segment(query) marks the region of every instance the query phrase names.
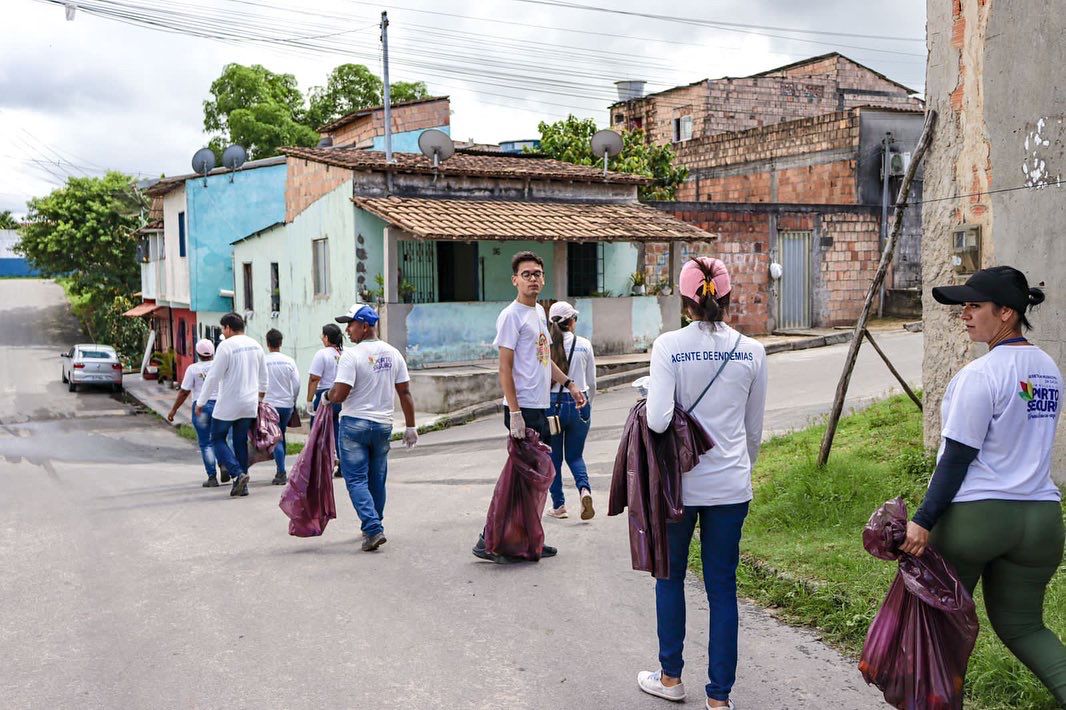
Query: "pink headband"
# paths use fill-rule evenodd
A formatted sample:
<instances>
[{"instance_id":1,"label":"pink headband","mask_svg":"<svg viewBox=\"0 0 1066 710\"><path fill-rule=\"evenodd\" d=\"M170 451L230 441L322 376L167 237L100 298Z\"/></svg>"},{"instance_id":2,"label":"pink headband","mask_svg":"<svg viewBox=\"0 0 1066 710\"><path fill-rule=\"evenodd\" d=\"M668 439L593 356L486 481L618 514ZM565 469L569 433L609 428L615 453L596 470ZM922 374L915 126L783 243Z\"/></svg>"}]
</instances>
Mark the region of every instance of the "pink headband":
<instances>
[{"instance_id":1,"label":"pink headband","mask_svg":"<svg viewBox=\"0 0 1066 710\"><path fill-rule=\"evenodd\" d=\"M721 260L709 257L699 257L700 262L705 266L709 267L714 278L706 280L703 272L695 262L687 261L682 268L679 277L679 287L680 295L689 298L698 303L706 293L718 299L723 297L731 291L731 283L729 274L725 265Z\"/></svg>"}]
</instances>

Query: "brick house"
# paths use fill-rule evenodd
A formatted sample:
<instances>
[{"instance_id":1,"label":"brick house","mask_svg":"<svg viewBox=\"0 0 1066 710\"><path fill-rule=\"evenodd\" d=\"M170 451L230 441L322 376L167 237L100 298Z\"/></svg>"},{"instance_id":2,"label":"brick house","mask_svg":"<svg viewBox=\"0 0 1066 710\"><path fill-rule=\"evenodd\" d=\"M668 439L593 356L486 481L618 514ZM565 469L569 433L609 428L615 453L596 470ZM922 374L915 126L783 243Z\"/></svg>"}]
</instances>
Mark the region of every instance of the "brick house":
<instances>
[{"instance_id":1,"label":"brick house","mask_svg":"<svg viewBox=\"0 0 1066 710\"><path fill-rule=\"evenodd\" d=\"M922 103L910 89L835 52L748 77L708 80L611 105L612 121L616 128L645 128L650 142L674 145L678 163L688 169L688 179L678 188L677 203L656 203L658 207L717 235L714 244L675 245L673 256L666 245L649 245L644 253L648 283L665 283L689 253L714 253L735 267L734 319L749 333L851 324L857 316L880 255L884 185L881 172L885 153L889 153L888 201L894 200L902 169L922 129ZM907 312L920 284L920 215L908 213L882 308L888 312ZM784 274L778 282L770 277L770 263L780 263ZM909 199L920 200L921 184L918 180Z\"/></svg>"},{"instance_id":2,"label":"brick house","mask_svg":"<svg viewBox=\"0 0 1066 710\"><path fill-rule=\"evenodd\" d=\"M392 128L392 147L394 151L418 153L417 139L425 129L434 128L450 133L450 103L448 97L444 96L394 103L389 106ZM320 135L333 147L347 146L377 150L384 150L384 107L378 106L352 112L318 129Z\"/></svg>"}]
</instances>

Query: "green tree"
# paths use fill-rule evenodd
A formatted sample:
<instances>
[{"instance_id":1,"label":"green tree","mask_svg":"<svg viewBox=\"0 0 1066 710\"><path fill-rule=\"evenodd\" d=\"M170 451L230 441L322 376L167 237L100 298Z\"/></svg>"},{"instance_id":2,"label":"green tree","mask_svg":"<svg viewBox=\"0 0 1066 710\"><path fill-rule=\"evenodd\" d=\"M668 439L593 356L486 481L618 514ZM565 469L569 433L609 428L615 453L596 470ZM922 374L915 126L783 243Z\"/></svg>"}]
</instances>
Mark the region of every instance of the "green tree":
<instances>
[{"instance_id":1,"label":"green tree","mask_svg":"<svg viewBox=\"0 0 1066 710\"><path fill-rule=\"evenodd\" d=\"M62 280L71 299L75 312L91 339L111 344L128 359L135 357L143 342L144 327L133 319L123 319L121 313L132 305L130 295L140 287L140 268L135 256L138 239L136 233L148 208L148 201L135 187L129 176L113 171L101 177L70 177L66 185L45 196L31 199L26 220L20 228L21 238L15 248L42 274Z\"/></svg>"},{"instance_id":2,"label":"green tree","mask_svg":"<svg viewBox=\"0 0 1066 710\"><path fill-rule=\"evenodd\" d=\"M364 65L347 63L337 66L328 77L326 85L313 87L309 93L309 105L306 124L317 129L353 111L380 105L383 101L383 81ZM390 101L399 102L427 98L429 94L425 82L396 82L390 85Z\"/></svg>"},{"instance_id":3,"label":"green tree","mask_svg":"<svg viewBox=\"0 0 1066 710\"><path fill-rule=\"evenodd\" d=\"M629 131L622 133L623 150L608 162L609 170L637 174L654 179L653 184L639 188L640 198L646 200L675 200L677 186L687 178L687 169L673 164L675 155L671 145L657 146L648 144L642 131ZM597 130L594 119L580 119L570 115L565 119L552 123L542 122L537 126L541 135L539 152L561 161L584 165L600 165L603 158L592 155L591 138Z\"/></svg>"},{"instance_id":4,"label":"green tree","mask_svg":"<svg viewBox=\"0 0 1066 710\"><path fill-rule=\"evenodd\" d=\"M19 228L20 224L18 220L13 216L11 210L5 210L0 213L0 229L11 230Z\"/></svg>"},{"instance_id":5,"label":"green tree","mask_svg":"<svg viewBox=\"0 0 1066 710\"><path fill-rule=\"evenodd\" d=\"M251 159L263 158L277 155L279 148L285 146L314 146L319 138L318 133L305 123L304 99L293 74L277 74L258 64L249 67L235 63L226 65L221 76L212 83L210 90L211 97L203 103L205 131L212 135L210 145L218 155L228 143L238 143L246 148Z\"/></svg>"}]
</instances>

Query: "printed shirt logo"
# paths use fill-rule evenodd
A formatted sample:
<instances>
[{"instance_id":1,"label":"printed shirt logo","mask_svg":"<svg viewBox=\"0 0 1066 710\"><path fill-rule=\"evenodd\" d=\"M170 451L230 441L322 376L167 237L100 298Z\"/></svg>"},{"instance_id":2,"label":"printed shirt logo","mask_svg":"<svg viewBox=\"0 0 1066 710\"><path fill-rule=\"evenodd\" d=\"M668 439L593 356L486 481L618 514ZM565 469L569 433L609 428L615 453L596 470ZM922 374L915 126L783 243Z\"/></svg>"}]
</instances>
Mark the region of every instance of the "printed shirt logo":
<instances>
[{"instance_id":1,"label":"printed shirt logo","mask_svg":"<svg viewBox=\"0 0 1066 710\"><path fill-rule=\"evenodd\" d=\"M1021 381L1018 395L1026 404L1028 419L1053 418L1057 415L1060 391L1056 377L1042 375L1032 375L1029 380ZM1036 385L1032 384L1034 379L1038 381Z\"/></svg>"},{"instance_id":2,"label":"printed shirt logo","mask_svg":"<svg viewBox=\"0 0 1066 710\"><path fill-rule=\"evenodd\" d=\"M387 371L392 369L392 360L390 356L386 355L379 355L376 357L371 355L367 357L372 373Z\"/></svg>"},{"instance_id":3,"label":"printed shirt logo","mask_svg":"<svg viewBox=\"0 0 1066 710\"><path fill-rule=\"evenodd\" d=\"M545 333L541 332L537 340L536 347L536 354L538 362L541 366L547 365L549 360L549 347L547 337Z\"/></svg>"},{"instance_id":4,"label":"printed shirt logo","mask_svg":"<svg viewBox=\"0 0 1066 710\"><path fill-rule=\"evenodd\" d=\"M715 351L689 351L672 354L671 359L672 363L681 363L695 361L721 361L726 359L736 361L754 361L753 353L740 351L729 352Z\"/></svg>"}]
</instances>

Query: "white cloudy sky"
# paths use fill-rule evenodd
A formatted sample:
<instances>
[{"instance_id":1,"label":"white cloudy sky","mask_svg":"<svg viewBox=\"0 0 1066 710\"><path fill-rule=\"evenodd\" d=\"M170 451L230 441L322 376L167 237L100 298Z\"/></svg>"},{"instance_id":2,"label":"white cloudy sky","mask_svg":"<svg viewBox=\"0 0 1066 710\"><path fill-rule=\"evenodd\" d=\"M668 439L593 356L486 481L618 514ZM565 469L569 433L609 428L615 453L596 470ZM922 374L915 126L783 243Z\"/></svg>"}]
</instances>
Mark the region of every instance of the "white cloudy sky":
<instances>
[{"instance_id":1,"label":"white cloudy sky","mask_svg":"<svg viewBox=\"0 0 1066 710\"><path fill-rule=\"evenodd\" d=\"M377 21L382 10L389 10L391 74L395 80L425 79L432 93L452 96L452 137L487 142L537 136L536 123L575 114L605 125L616 79L647 79L649 92L710 77L747 75L828 51L840 51L919 91L924 85L924 43L925 21L925 0L803 0L678 0L656 3L634 0L401 0L396 4L347 0L66 0L84 5L73 21L65 21L63 3L52 0L0 0L0 171L0 208L22 214L29 196L45 194L68 175L96 174L107 167L145 176L188 172L190 155L207 141L202 130L202 105L210 85L228 62L260 63L275 71L295 74L303 91L324 81L332 67L345 62L364 63L380 73ZM153 14L215 35L223 25L242 41L223 41L148 28L92 15L89 9L104 6L118 8L132 20ZM625 15L624 11L664 14L684 21ZM619 14L562 6L558 4L612 7ZM730 30L706 26L704 21L733 23Z\"/></svg>"}]
</instances>

